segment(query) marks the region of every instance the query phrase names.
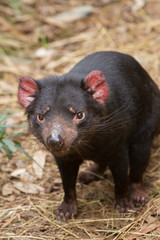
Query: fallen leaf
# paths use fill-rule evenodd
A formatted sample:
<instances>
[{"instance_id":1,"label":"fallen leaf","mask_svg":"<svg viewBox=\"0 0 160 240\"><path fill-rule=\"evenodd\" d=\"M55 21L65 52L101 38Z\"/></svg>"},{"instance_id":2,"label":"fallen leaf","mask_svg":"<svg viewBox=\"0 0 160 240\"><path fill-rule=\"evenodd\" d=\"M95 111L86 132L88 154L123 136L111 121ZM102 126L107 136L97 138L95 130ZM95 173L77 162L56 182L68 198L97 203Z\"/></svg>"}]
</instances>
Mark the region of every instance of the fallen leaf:
<instances>
[{"instance_id":1,"label":"fallen leaf","mask_svg":"<svg viewBox=\"0 0 160 240\"><path fill-rule=\"evenodd\" d=\"M63 23L67 23L72 22L76 20L80 19L92 13L93 11L93 7L88 5L88 7L86 4L85 6L81 6L74 8L69 11L64 12L56 15L53 17L53 20L62 22Z\"/></svg>"},{"instance_id":2,"label":"fallen leaf","mask_svg":"<svg viewBox=\"0 0 160 240\"><path fill-rule=\"evenodd\" d=\"M16 188L22 192L24 193L35 194L40 194L38 193L43 194L44 192L44 188L41 187L37 185L32 183L27 183L17 182L14 184L15 188Z\"/></svg>"},{"instance_id":3,"label":"fallen leaf","mask_svg":"<svg viewBox=\"0 0 160 240\"><path fill-rule=\"evenodd\" d=\"M51 178L47 178L44 184L43 185L44 189L45 187L45 193L50 193L56 191L58 191L59 190L62 183L62 182L61 178L54 178L56 179Z\"/></svg>"},{"instance_id":4,"label":"fallen leaf","mask_svg":"<svg viewBox=\"0 0 160 240\"><path fill-rule=\"evenodd\" d=\"M33 157L34 161L33 164L33 168L35 173L37 177L41 179L43 174L43 170L44 164L45 166L47 152L42 150L38 150L40 151L36 151Z\"/></svg>"},{"instance_id":5,"label":"fallen leaf","mask_svg":"<svg viewBox=\"0 0 160 240\"><path fill-rule=\"evenodd\" d=\"M146 4L146 0L135 0L133 6L132 7L132 11L135 12L136 12L141 9L144 8L145 4Z\"/></svg>"},{"instance_id":6,"label":"fallen leaf","mask_svg":"<svg viewBox=\"0 0 160 240\"><path fill-rule=\"evenodd\" d=\"M156 221L156 218L153 217L149 215L146 219L147 223L152 223Z\"/></svg>"},{"instance_id":7,"label":"fallen leaf","mask_svg":"<svg viewBox=\"0 0 160 240\"><path fill-rule=\"evenodd\" d=\"M12 202L14 202L16 198L16 196L15 195L11 195L7 197L7 201ZM15 190L14 188L14 192L15 194Z\"/></svg>"},{"instance_id":8,"label":"fallen leaf","mask_svg":"<svg viewBox=\"0 0 160 240\"><path fill-rule=\"evenodd\" d=\"M160 227L160 224L154 223L152 224L148 224L144 225L141 229L135 232L135 233L128 236L127 239L128 240L137 239L135 238L141 235L143 235L143 232L145 234L150 232L154 230L159 227Z\"/></svg>"},{"instance_id":9,"label":"fallen leaf","mask_svg":"<svg viewBox=\"0 0 160 240\"><path fill-rule=\"evenodd\" d=\"M26 172L22 173L20 178L23 183L32 183L36 181L37 180L37 176L31 173L32 172L24 171Z\"/></svg>"},{"instance_id":10,"label":"fallen leaf","mask_svg":"<svg viewBox=\"0 0 160 240\"><path fill-rule=\"evenodd\" d=\"M2 195L4 196L11 195L14 191L14 186L12 184L8 183L4 185L3 184L2 191Z\"/></svg>"},{"instance_id":11,"label":"fallen leaf","mask_svg":"<svg viewBox=\"0 0 160 240\"><path fill-rule=\"evenodd\" d=\"M25 168L22 168L14 170L11 174L12 177L16 177L19 176L27 170Z\"/></svg>"}]
</instances>

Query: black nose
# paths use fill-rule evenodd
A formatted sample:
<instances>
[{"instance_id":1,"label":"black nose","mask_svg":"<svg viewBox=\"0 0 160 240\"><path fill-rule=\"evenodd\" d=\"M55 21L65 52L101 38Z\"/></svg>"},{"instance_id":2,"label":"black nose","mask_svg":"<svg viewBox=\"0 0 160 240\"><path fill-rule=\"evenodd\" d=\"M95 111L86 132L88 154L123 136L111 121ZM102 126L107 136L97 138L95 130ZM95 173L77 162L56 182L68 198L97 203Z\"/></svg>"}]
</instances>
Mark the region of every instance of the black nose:
<instances>
[{"instance_id":1,"label":"black nose","mask_svg":"<svg viewBox=\"0 0 160 240\"><path fill-rule=\"evenodd\" d=\"M64 141L62 137L58 134L54 133L56 134L51 134L47 139L47 145L54 150L60 150L64 145Z\"/></svg>"}]
</instances>

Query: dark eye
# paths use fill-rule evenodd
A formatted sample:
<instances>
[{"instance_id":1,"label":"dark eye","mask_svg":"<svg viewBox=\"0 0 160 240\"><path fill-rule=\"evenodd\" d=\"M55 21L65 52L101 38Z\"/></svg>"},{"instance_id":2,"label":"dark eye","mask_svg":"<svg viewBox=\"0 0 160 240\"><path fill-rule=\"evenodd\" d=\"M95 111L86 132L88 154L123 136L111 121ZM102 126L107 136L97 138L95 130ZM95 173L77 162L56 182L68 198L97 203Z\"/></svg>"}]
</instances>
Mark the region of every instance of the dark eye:
<instances>
[{"instance_id":1,"label":"dark eye","mask_svg":"<svg viewBox=\"0 0 160 240\"><path fill-rule=\"evenodd\" d=\"M38 114L37 116L37 120L41 122L44 122L45 119L43 115L42 114Z\"/></svg>"},{"instance_id":2,"label":"dark eye","mask_svg":"<svg viewBox=\"0 0 160 240\"><path fill-rule=\"evenodd\" d=\"M76 118L79 119L83 119L85 117L85 113L83 112L77 112L76 114Z\"/></svg>"}]
</instances>

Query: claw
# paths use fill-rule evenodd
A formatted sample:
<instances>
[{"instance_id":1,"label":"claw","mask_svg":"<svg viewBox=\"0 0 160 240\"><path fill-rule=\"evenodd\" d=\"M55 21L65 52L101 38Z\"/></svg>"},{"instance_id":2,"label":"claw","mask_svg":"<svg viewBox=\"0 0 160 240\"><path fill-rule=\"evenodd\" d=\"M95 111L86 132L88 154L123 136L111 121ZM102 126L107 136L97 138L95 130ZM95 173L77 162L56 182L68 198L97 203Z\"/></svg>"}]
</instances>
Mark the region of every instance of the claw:
<instances>
[{"instance_id":1,"label":"claw","mask_svg":"<svg viewBox=\"0 0 160 240\"><path fill-rule=\"evenodd\" d=\"M77 202L75 201L73 201L69 203L67 203L64 201L58 208L56 212L56 214L58 218L58 220L63 221L65 221L75 216L76 214L77 216Z\"/></svg>"},{"instance_id":2,"label":"claw","mask_svg":"<svg viewBox=\"0 0 160 240\"><path fill-rule=\"evenodd\" d=\"M130 211L128 210L133 210L134 208L132 201L126 197L122 197L124 198L120 198L116 199L116 201L114 205L114 207L121 213L125 213Z\"/></svg>"},{"instance_id":3,"label":"claw","mask_svg":"<svg viewBox=\"0 0 160 240\"><path fill-rule=\"evenodd\" d=\"M131 198L134 203L135 206L143 206L147 203L148 199L148 195L143 187L141 183L133 183L131 186Z\"/></svg>"}]
</instances>

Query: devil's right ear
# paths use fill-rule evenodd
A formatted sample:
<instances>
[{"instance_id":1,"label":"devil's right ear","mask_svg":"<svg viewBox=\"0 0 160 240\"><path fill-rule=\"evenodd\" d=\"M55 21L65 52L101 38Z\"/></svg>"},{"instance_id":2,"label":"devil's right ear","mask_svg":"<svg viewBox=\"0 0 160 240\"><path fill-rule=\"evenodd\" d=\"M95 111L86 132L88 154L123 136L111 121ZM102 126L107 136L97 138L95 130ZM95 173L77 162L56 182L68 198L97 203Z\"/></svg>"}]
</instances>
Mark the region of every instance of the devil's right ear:
<instances>
[{"instance_id":1,"label":"devil's right ear","mask_svg":"<svg viewBox=\"0 0 160 240\"><path fill-rule=\"evenodd\" d=\"M35 96L39 91L36 81L31 77L27 76L21 76L20 79L18 90L18 99L21 105L25 108L27 108L35 98Z\"/></svg>"},{"instance_id":2,"label":"devil's right ear","mask_svg":"<svg viewBox=\"0 0 160 240\"><path fill-rule=\"evenodd\" d=\"M96 70L87 74L87 75L82 82L82 88L88 92L90 92L92 95L93 99L97 101L99 104L104 105L106 100L107 100L109 94L109 90L104 74L100 71Z\"/></svg>"}]
</instances>

